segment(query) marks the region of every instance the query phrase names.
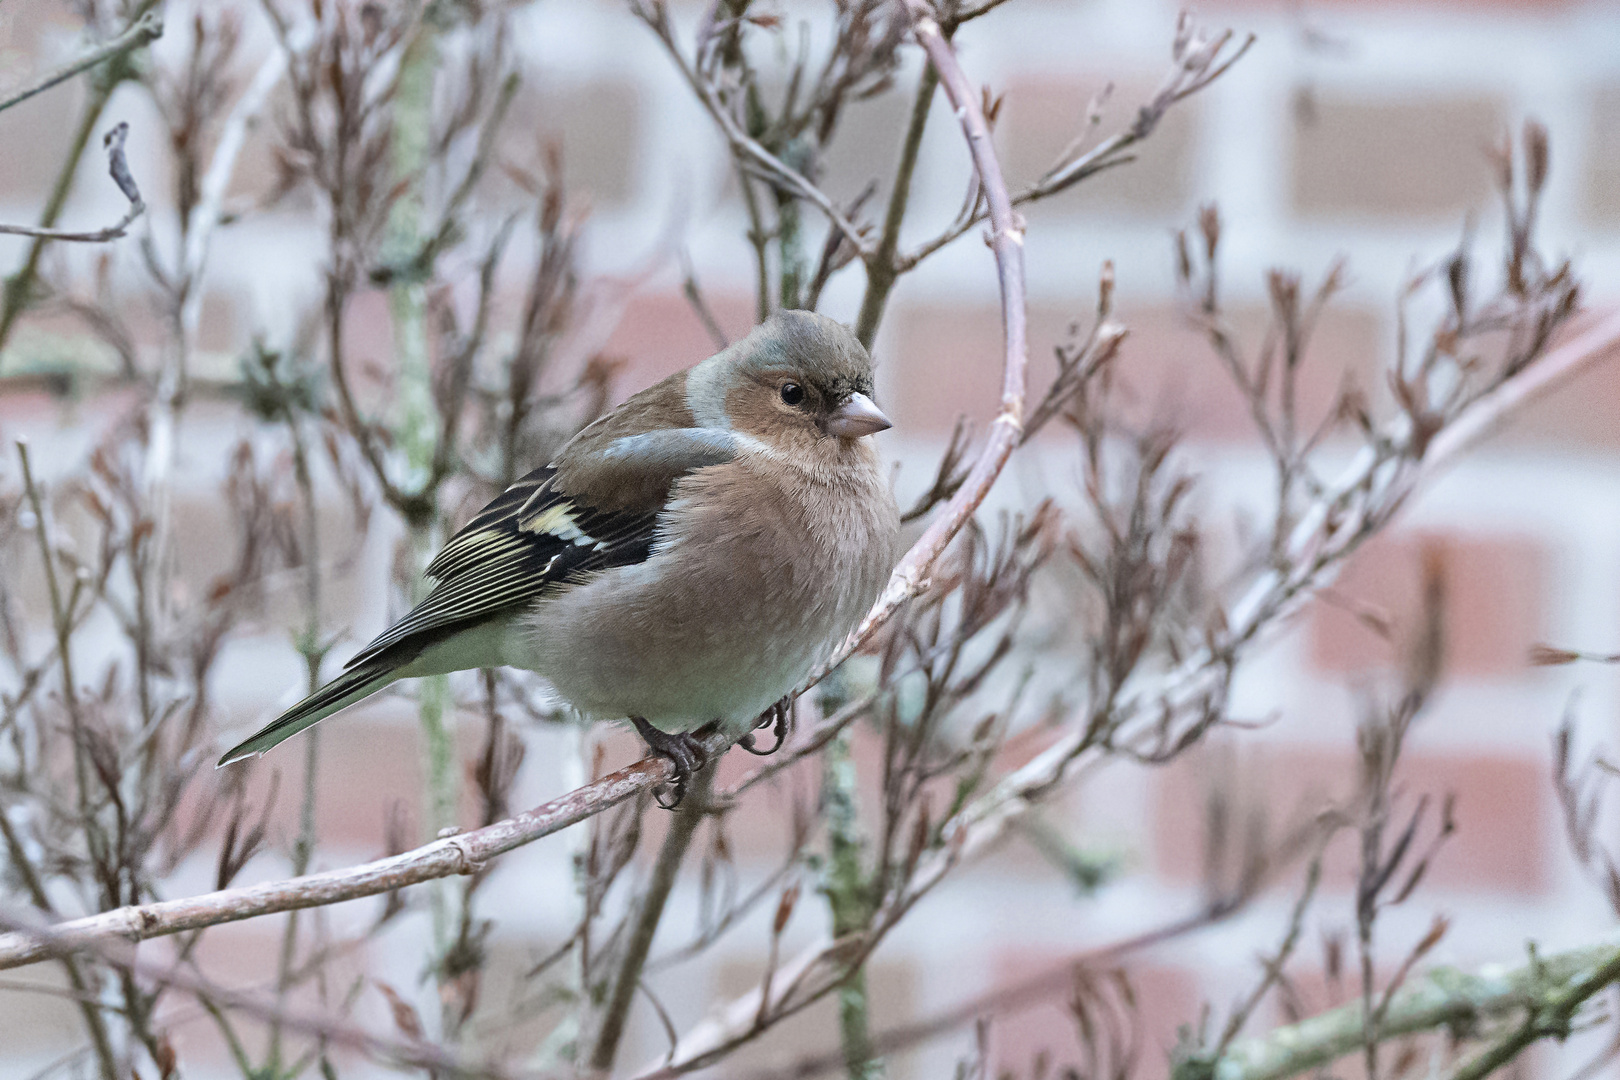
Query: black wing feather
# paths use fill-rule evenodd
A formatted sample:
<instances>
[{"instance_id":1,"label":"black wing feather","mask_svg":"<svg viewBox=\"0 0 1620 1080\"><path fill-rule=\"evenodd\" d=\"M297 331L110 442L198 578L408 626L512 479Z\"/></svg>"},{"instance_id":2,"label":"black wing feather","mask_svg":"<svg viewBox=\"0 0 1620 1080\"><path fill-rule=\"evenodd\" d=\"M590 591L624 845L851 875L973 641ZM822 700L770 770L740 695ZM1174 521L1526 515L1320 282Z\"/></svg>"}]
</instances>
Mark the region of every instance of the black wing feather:
<instances>
[{"instance_id":1,"label":"black wing feather","mask_svg":"<svg viewBox=\"0 0 1620 1080\"><path fill-rule=\"evenodd\" d=\"M575 581L590 573L645 561L650 555L661 509L605 512L592 508L554 486L555 469L549 465L524 476L484 508L446 544L424 571L437 582L430 594L405 617L353 657L346 666L353 667L410 644L424 645L506 610L526 605L556 586Z\"/></svg>"}]
</instances>

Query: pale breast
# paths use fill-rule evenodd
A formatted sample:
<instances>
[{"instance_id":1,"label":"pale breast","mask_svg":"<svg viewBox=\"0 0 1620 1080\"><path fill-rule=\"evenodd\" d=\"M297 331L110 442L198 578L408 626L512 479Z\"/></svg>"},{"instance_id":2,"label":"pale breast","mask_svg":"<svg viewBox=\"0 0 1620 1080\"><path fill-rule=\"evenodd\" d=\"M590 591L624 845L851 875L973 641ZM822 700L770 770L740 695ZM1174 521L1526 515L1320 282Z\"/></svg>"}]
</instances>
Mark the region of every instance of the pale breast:
<instances>
[{"instance_id":1,"label":"pale breast","mask_svg":"<svg viewBox=\"0 0 1620 1080\"><path fill-rule=\"evenodd\" d=\"M667 730L688 730L716 720L743 726L794 686L852 629L880 592L897 553L898 514L874 455L862 467L802 475L766 458L748 458L700 471L680 481L652 557L644 564L607 571L589 582L538 604L525 622L522 664L546 675L563 697L592 719L619 719L636 714ZM749 490L748 500L721 495Z\"/></svg>"}]
</instances>

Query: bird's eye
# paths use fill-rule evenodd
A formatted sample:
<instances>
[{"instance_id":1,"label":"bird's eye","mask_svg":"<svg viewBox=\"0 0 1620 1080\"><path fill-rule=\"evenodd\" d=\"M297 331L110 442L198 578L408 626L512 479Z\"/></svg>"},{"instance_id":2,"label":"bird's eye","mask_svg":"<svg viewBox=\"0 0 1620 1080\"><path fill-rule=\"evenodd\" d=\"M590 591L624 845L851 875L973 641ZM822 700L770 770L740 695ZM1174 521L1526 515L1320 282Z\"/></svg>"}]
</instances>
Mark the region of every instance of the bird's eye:
<instances>
[{"instance_id":1,"label":"bird's eye","mask_svg":"<svg viewBox=\"0 0 1620 1080\"><path fill-rule=\"evenodd\" d=\"M782 385L780 392L781 401L790 406L798 406L804 399L804 390L798 383L789 382Z\"/></svg>"}]
</instances>

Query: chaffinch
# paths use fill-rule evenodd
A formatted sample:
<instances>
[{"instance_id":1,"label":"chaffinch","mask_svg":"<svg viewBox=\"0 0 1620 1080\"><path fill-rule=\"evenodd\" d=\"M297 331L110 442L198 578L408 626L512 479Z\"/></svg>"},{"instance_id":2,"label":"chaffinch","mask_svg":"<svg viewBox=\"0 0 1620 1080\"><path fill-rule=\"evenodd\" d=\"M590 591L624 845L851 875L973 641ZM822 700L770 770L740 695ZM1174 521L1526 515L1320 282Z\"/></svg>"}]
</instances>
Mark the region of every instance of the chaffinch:
<instances>
[{"instance_id":1,"label":"chaffinch","mask_svg":"<svg viewBox=\"0 0 1620 1080\"><path fill-rule=\"evenodd\" d=\"M843 640L873 603L898 555L898 511L870 435L892 425L873 402L872 360L851 331L824 315L781 310L726 350L641 392L579 432L550 464L519 479L458 532L425 568L435 584L427 598L353 657L342 674L224 755L221 766L256 755L399 679L505 665L539 672L584 720L630 720L650 747L676 764L676 798L703 753L692 732L716 723L733 738L743 738Z\"/></svg>"}]
</instances>

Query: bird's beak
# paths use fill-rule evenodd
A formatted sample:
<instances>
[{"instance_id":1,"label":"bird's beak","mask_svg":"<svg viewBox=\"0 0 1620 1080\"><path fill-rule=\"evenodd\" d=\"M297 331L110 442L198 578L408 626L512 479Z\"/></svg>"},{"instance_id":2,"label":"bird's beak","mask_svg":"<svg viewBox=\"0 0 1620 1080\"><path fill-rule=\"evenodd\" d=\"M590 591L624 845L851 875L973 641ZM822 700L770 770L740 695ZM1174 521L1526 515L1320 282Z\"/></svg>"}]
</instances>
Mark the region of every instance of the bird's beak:
<instances>
[{"instance_id":1,"label":"bird's beak","mask_svg":"<svg viewBox=\"0 0 1620 1080\"><path fill-rule=\"evenodd\" d=\"M848 399L830 414L826 423L828 433L844 438L858 438L888 429L893 426L891 422L869 397L858 392L850 395Z\"/></svg>"}]
</instances>

